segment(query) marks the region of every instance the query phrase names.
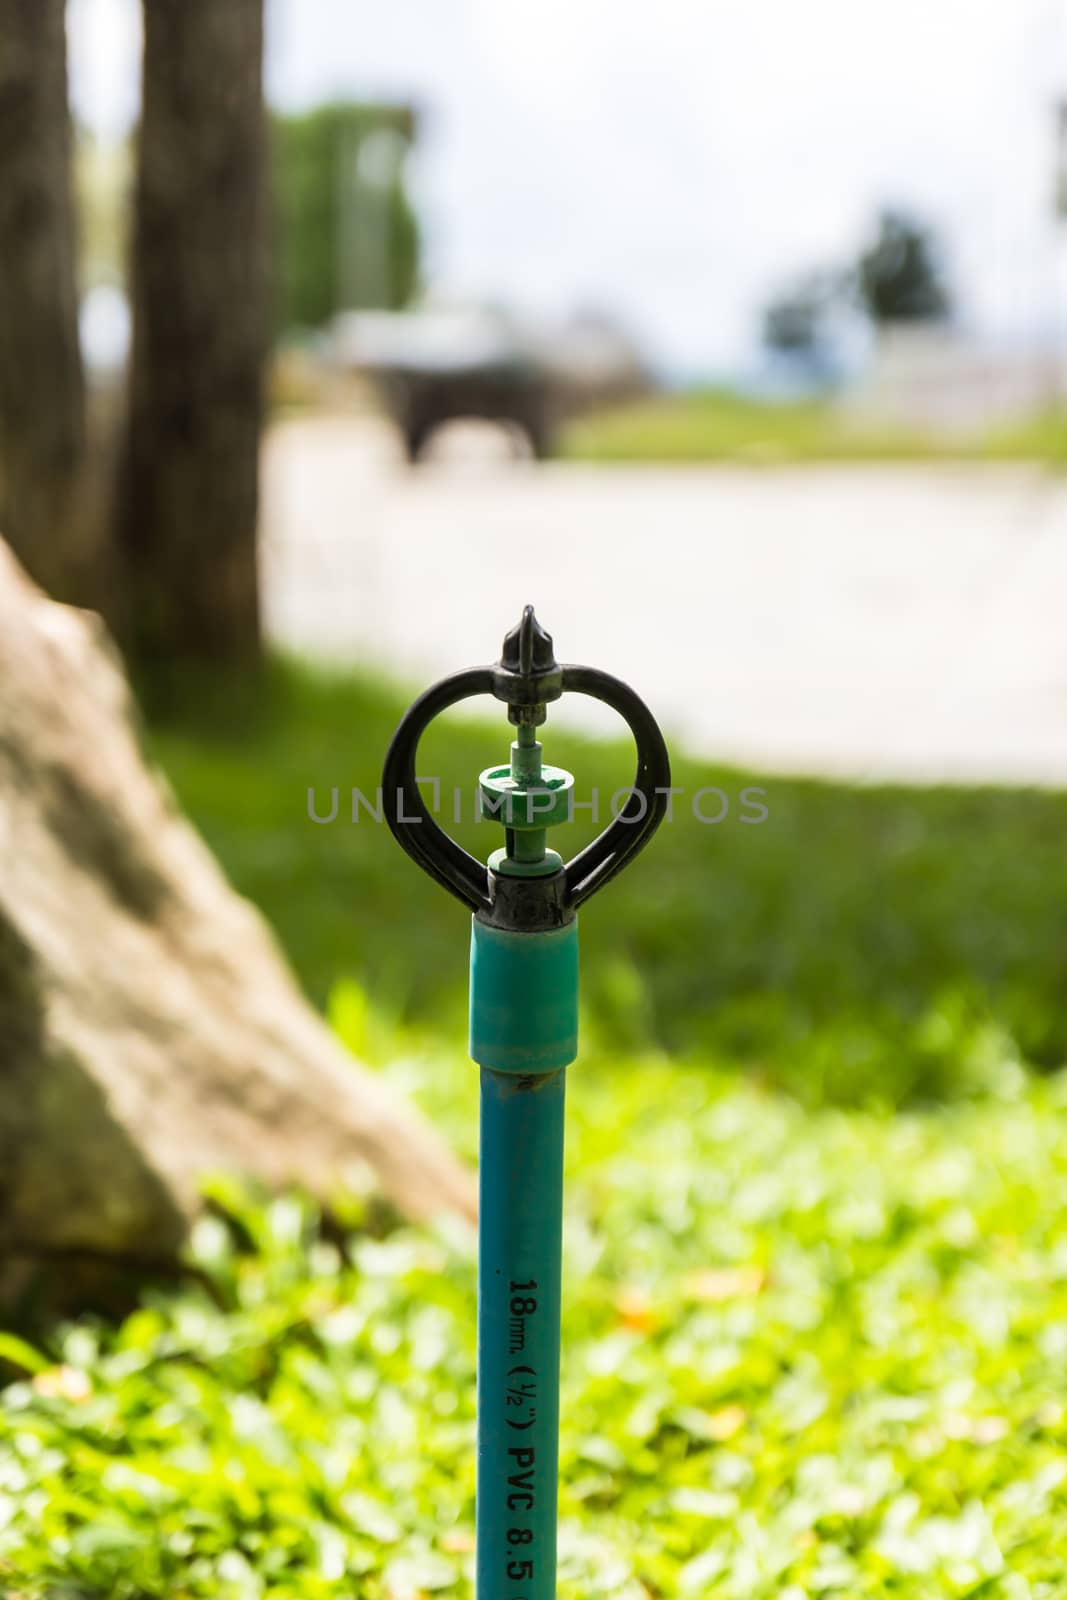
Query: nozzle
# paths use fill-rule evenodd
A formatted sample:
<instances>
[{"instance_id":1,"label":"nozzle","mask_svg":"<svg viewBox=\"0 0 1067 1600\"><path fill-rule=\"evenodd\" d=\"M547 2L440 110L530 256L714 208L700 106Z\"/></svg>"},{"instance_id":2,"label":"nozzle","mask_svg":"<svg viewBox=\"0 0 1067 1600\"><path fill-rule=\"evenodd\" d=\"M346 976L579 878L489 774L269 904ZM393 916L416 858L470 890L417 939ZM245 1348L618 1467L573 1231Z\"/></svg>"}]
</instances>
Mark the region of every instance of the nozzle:
<instances>
[{"instance_id":1,"label":"nozzle","mask_svg":"<svg viewBox=\"0 0 1067 1600\"><path fill-rule=\"evenodd\" d=\"M537 620L533 605L526 605L518 625L505 634L500 660L493 669L493 694L507 704L509 720L515 726L535 726L546 721L546 703L560 697L562 690L562 670L556 660L552 638Z\"/></svg>"}]
</instances>

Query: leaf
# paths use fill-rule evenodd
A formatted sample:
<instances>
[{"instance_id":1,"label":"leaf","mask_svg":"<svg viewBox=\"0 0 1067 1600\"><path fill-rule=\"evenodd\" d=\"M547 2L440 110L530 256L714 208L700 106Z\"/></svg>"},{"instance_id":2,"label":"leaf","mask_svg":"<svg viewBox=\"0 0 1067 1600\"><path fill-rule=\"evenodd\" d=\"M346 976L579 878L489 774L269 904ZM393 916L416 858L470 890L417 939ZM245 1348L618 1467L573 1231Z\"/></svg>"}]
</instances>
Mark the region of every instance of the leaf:
<instances>
[{"instance_id":1,"label":"leaf","mask_svg":"<svg viewBox=\"0 0 1067 1600\"><path fill-rule=\"evenodd\" d=\"M29 1343L15 1334L0 1330L0 1361L5 1361L29 1373L40 1374L47 1370L52 1364L50 1360Z\"/></svg>"}]
</instances>

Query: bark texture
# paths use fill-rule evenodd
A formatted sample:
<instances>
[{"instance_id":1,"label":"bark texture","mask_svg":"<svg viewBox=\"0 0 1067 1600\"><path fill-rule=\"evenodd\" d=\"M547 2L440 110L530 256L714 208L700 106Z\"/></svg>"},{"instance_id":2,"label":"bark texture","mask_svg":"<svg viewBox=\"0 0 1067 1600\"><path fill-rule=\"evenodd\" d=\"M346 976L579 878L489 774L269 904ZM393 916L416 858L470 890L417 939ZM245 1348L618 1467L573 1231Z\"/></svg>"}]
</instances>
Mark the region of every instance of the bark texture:
<instances>
[{"instance_id":1,"label":"bark texture","mask_svg":"<svg viewBox=\"0 0 1067 1600\"><path fill-rule=\"evenodd\" d=\"M76 241L72 193L71 128L67 102L65 0L0 0L0 523L27 569L54 593L77 593L83 556L78 500L85 439L85 395L77 328Z\"/></svg>"},{"instance_id":2,"label":"bark texture","mask_svg":"<svg viewBox=\"0 0 1067 1600\"><path fill-rule=\"evenodd\" d=\"M183 659L247 660L259 651L259 619L256 559L257 483L266 315L265 185L266 131L262 95L263 0L152 0L144 5L143 103L135 201L132 282L134 324L128 433L121 491L119 538L127 584L125 628L137 656L148 663Z\"/></svg>"},{"instance_id":3,"label":"bark texture","mask_svg":"<svg viewBox=\"0 0 1067 1600\"><path fill-rule=\"evenodd\" d=\"M197 1180L207 1171L233 1168L275 1185L292 1179L323 1193L358 1168L401 1210L417 1217L445 1207L473 1214L472 1179L430 1129L348 1056L301 996L261 916L229 888L211 856L139 752L128 692L108 636L94 615L52 603L31 585L0 541L0 988L0 1298L11 1299L47 1261L163 1263L171 1258L197 1205Z\"/></svg>"}]
</instances>

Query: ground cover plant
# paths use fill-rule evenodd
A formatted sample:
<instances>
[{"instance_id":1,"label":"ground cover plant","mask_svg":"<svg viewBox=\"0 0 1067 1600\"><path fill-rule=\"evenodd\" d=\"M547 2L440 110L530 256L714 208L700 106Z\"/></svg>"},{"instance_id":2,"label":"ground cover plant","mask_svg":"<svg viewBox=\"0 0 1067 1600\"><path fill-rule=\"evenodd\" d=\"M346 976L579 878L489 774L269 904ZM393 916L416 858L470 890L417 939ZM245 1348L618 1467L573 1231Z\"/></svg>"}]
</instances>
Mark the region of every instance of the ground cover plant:
<instances>
[{"instance_id":1,"label":"ground cover plant","mask_svg":"<svg viewBox=\"0 0 1067 1600\"><path fill-rule=\"evenodd\" d=\"M1064 795L984 791L909 791L758 778L680 759L677 780L688 787L764 785L767 823L728 831L679 821L583 920L583 1055L569 1077L562 1397L561 1600L862 1596L1048 1600L1067 1595L1067 1210L1067 1077L1065 1073ZM269 1200L216 1178L181 1281L146 1287L129 1316L0 1332L0 1594L7 1600L411 1600L473 1594L475 1238L467 1223L403 1226L353 1176L324 1219L298 1194ZM308 821L306 787L374 790L378 757L404 702L370 680L325 680L284 669L248 700L156 721L148 741L240 887L266 908L308 986L354 1053L419 1103L470 1160L476 1155L477 1073L463 1057L464 914L405 861L382 826ZM500 755L501 727L456 721L429 749L426 769L461 785ZM629 776L628 752L562 734L550 756L612 787ZM466 842L482 850L487 835L467 823Z\"/></svg>"},{"instance_id":2,"label":"ground cover plant","mask_svg":"<svg viewBox=\"0 0 1067 1600\"><path fill-rule=\"evenodd\" d=\"M1049 1597L1067 1594L1067 1416L1061 1379L1067 1338L1067 1080L1034 1081L1009 1064L986 1100L918 1112L806 1111L790 1098L729 1080L708 1065L606 1057L593 1053L572 1075L568 1157L562 1422L561 1597L719 1596L727 1600L800 1600L807 1595ZM13 1381L0 1398L0 1582L8 1595L76 1600L240 1600L470 1596L473 1524L474 1238L466 1224L406 1229L350 1198L328 1231L296 1196L257 1206L222 1185L192 1244L204 1281L154 1293L118 1328L83 1320L27 1346L7 1336L0 1348ZM475 1122L473 1069L433 1044L392 1041L389 1069L470 1150ZM367 1001L352 990L337 997L337 1021L365 1048Z\"/></svg>"}]
</instances>

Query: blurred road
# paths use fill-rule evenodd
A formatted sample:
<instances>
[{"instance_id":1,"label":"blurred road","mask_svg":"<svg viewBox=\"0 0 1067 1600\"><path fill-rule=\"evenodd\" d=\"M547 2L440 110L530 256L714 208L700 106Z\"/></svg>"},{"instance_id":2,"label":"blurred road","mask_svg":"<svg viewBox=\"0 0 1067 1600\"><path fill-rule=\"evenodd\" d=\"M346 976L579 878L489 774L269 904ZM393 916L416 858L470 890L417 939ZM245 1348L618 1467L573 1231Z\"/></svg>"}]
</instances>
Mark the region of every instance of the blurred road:
<instances>
[{"instance_id":1,"label":"blurred road","mask_svg":"<svg viewBox=\"0 0 1067 1600\"><path fill-rule=\"evenodd\" d=\"M1067 483L1025 467L680 468L543 466L486 457L484 442L408 471L385 425L355 418L295 420L273 427L264 454L264 599L268 630L276 641L300 653L384 667L413 689L457 668L497 658L503 632L532 600L564 659L586 661L631 679L674 735L695 751L783 771L886 777L1067 783Z\"/></svg>"}]
</instances>

